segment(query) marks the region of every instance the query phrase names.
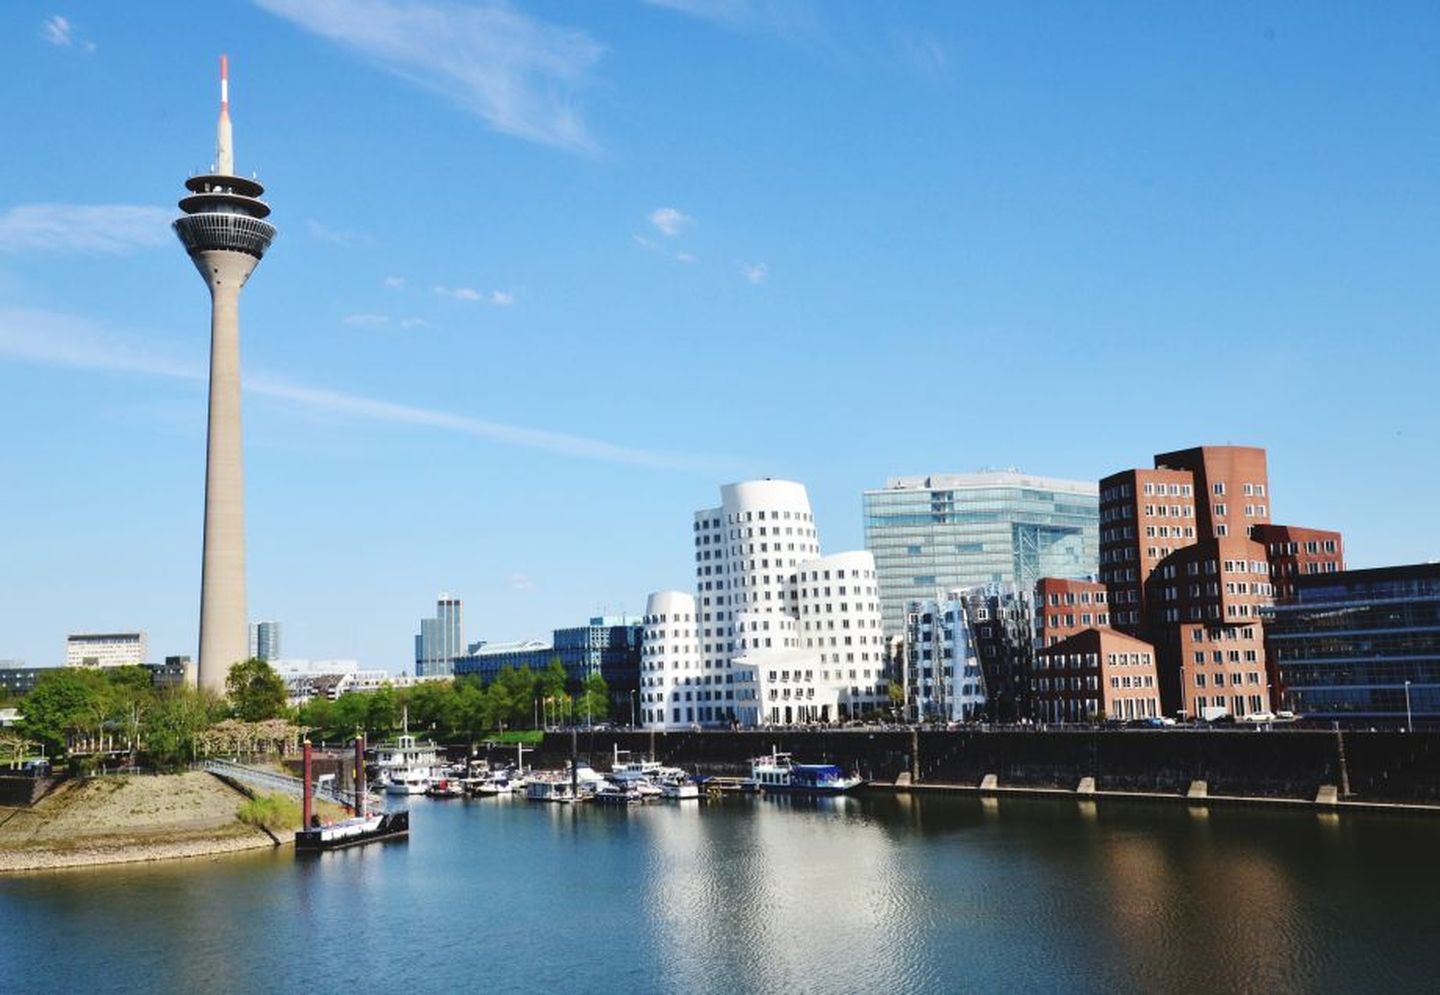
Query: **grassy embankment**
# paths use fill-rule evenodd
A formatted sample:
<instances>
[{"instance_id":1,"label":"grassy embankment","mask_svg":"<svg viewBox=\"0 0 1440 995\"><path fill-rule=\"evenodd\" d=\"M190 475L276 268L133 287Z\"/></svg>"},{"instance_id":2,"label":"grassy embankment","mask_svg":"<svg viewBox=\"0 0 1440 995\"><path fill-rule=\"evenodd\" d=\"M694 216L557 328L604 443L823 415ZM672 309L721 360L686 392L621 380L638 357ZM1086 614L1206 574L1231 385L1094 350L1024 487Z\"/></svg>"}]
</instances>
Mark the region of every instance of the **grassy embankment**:
<instances>
[{"instance_id":1,"label":"grassy embankment","mask_svg":"<svg viewBox=\"0 0 1440 995\"><path fill-rule=\"evenodd\" d=\"M174 775L99 778L68 782L31 808L0 809L0 871L43 869L210 855L275 846L270 832L280 837L300 825L300 804L286 799L246 799L208 773L193 772ZM317 807L323 819L341 817L342 809L324 803Z\"/></svg>"}]
</instances>

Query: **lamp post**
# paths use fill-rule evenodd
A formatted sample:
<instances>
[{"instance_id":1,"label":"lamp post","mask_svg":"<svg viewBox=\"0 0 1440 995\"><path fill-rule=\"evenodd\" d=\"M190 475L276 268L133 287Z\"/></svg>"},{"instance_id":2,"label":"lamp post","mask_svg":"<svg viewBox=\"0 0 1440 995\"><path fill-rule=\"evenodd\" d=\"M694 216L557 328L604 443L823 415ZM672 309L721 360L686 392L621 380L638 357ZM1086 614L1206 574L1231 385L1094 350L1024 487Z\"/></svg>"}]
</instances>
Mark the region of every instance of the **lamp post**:
<instances>
[{"instance_id":1,"label":"lamp post","mask_svg":"<svg viewBox=\"0 0 1440 995\"><path fill-rule=\"evenodd\" d=\"M1407 679L1404 684L1406 708L1407 728L1407 732L1413 732L1413 725L1410 692L1411 681Z\"/></svg>"},{"instance_id":2,"label":"lamp post","mask_svg":"<svg viewBox=\"0 0 1440 995\"><path fill-rule=\"evenodd\" d=\"M633 729L636 724L636 690L629 690L630 704L630 725Z\"/></svg>"}]
</instances>

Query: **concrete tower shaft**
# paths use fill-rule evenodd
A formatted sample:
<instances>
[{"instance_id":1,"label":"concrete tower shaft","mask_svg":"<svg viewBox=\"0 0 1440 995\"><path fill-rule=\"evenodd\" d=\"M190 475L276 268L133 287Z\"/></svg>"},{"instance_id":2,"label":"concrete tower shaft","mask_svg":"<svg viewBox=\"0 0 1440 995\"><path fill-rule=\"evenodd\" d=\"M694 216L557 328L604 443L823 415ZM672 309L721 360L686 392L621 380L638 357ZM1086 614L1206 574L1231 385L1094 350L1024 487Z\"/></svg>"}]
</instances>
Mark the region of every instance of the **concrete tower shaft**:
<instances>
[{"instance_id":1,"label":"concrete tower shaft","mask_svg":"<svg viewBox=\"0 0 1440 995\"><path fill-rule=\"evenodd\" d=\"M198 675L200 685L223 693L230 668L248 655L248 626L245 574L244 498L239 325L239 293L273 240L276 231L266 220L271 208L259 199L264 189L257 181L233 175L233 141L228 109L228 63L222 55L222 102L217 134L217 171L185 181L189 194L178 203L185 215L174 222L174 229L212 294L211 348Z\"/></svg>"}]
</instances>

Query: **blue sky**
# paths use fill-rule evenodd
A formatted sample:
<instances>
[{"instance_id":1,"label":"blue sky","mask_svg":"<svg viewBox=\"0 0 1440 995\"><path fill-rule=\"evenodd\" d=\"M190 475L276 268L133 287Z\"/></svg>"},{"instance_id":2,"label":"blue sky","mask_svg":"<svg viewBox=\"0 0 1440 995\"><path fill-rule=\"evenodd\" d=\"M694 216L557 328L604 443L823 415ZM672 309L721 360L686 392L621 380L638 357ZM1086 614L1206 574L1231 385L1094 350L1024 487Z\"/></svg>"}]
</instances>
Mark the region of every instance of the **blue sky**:
<instances>
[{"instance_id":1,"label":"blue sky","mask_svg":"<svg viewBox=\"0 0 1440 995\"><path fill-rule=\"evenodd\" d=\"M194 651L198 599L208 305L205 289L167 227L186 176L213 161L217 54L230 53L237 167L263 180L281 236L244 292L250 614L283 621L287 656L351 656L395 670L409 665L414 628L441 589L465 598L469 639L540 637L602 609L641 611L646 591L690 584L689 513L714 502L718 483L761 475L804 480L828 551L860 546L860 491L894 475L1003 466L1089 479L1186 445L1234 442L1268 447L1276 520L1343 529L1354 567L1440 557L1436 314L1440 312L1440 11L1432 5L884 4L672 0L498 5L396 0L236 0L220 3L5 3L0 15L0 499L0 657L55 664L68 631L145 628L153 656Z\"/></svg>"}]
</instances>

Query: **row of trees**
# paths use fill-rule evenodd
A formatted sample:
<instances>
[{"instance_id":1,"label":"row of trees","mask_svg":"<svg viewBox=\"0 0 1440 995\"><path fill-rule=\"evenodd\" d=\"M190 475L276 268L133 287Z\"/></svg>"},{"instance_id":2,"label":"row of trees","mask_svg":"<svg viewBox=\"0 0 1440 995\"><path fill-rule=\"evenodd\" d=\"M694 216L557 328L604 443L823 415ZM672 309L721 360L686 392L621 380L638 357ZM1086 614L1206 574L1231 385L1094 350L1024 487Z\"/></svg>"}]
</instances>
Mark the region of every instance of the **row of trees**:
<instances>
[{"instance_id":1,"label":"row of trees","mask_svg":"<svg viewBox=\"0 0 1440 995\"><path fill-rule=\"evenodd\" d=\"M7 735L1 752L14 763L29 750L41 747L52 757L69 750L81 753L127 751L165 768L194 760L210 742L204 734L222 722L249 724L296 723L323 738L341 739L363 729L372 739L397 732L406 713L411 727L445 739L473 739L490 730L520 729L605 719L610 711L609 689L601 674L592 674L577 687L569 688L563 664L556 658L543 670L504 668L488 686L472 678L420 683L404 690L387 687L368 693L346 693L336 700L316 699L298 709L288 707L286 684L265 661L250 660L231 668L224 698L202 688L153 688L149 672L141 667L93 669L63 668L47 672L18 704L24 717L20 729Z\"/></svg>"},{"instance_id":2,"label":"row of trees","mask_svg":"<svg viewBox=\"0 0 1440 995\"><path fill-rule=\"evenodd\" d=\"M505 667L488 686L471 677L421 683L405 689L384 688L368 693L349 692L332 701L318 697L300 708L296 719L322 738L343 738L362 728L371 738L391 735L399 729L406 714L411 728L449 740L475 739L487 731L540 728L549 725L602 720L610 714L609 684L597 673L589 675L578 687L569 687L563 664L557 659L541 670Z\"/></svg>"},{"instance_id":3,"label":"row of trees","mask_svg":"<svg viewBox=\"0 0 1440 995\"><path fill-rule=\"evenodd\" d=\"M227 702L207 690L184 687L154 689L149 672L140 666L101 669L63 668L47 672L17 704L24 716L18 731L32 748L42 748L53 757L73 747L78 752L127 750L134 756L141 750L161 766L175 766L194 758L195 736L228 714Z\"/></svg>"}]
</instances>

